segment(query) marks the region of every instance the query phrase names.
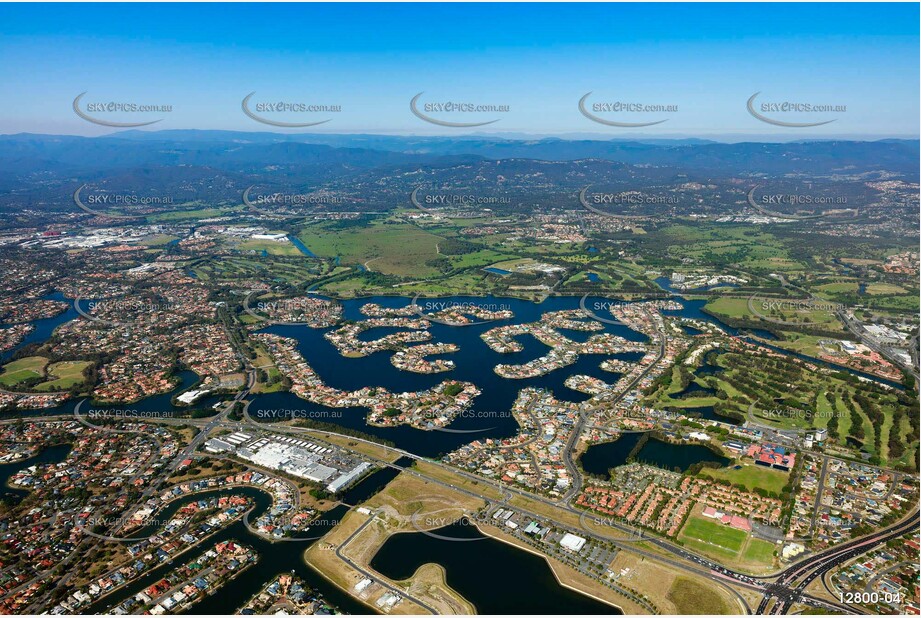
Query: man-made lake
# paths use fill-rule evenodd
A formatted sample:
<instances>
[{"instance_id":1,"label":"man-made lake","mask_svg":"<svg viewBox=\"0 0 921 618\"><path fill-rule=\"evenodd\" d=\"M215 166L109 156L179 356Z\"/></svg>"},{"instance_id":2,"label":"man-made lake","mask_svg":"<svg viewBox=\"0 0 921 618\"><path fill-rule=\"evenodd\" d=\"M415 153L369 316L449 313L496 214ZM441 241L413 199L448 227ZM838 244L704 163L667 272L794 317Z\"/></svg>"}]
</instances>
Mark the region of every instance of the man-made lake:
<instances>
[{"instance_id":1,"label":"man-made lake","mask_svg":"<svg viewBox=\"0 0 921 618\"><path fill-rule=\"evenodd\" d=\"M724 466L730 462L728 458L721 456L704 446L693 444L671 444L651 437L634 457L635 461L654 465L669 470L679 469L684 471L699 462L715 462ZM580 458L581 467L588 473L606 477L610 468L626 465L628 456L637 445L644 433L625 433L614 441L590 446Z\"/></svg>"},{"instance_id":2,"label":"man-made lake","mask_svg":"<svg viewBox=\"0 0 921 618\"><path fill-rule=\"evenodd\" d=\"M54 330L60 325L75 319L79 315L73 305L72 301L64 297L62 293L57 292L52 294L42 297L43 300L53 300L68 303L67 309L60 314L49 318L40 319L32 322L34 329L28 334L24 338L18 345L4 352L0 353L0 362L7 362L19 350L33 343L41 343L48 340L51 336Z\"/></svg>"},{"instance_id":3,"label":"man-made lake","mask_svg":"<svg viewBox=\"0 0 921 618\"><path fill-rule=\"evenodd\" d=\"M379 428L365 425L365 408L329 409L306 402L287 392L256 395L250 408L253 417L259 420L290 417L292 410L309 413L309 417L365 432L393 442L400 447L423 456L436 457L475 439L512 437L517 431L517 424L509 412L520 389L531 386L548 389L559 399L576 402L585 401L589 396L564 386L566 378L574 374L585 374L612 384L619 376L599 369L604 355L582 355L576 363L543 376L521 380L506 380L491 371L497 363L521 364L546 354L549 349L531 336L518 337L524 348L520 353L496 354L480 339L480 334L500 324L536 322L544 312L579 308L578 297L552 297L539 304L523 300L488 296L421 299L417 301L424 312L432 312L457 304L471 304L491 309L510 308L516 316L512 319L461 327L433 322L430 329L434 342L454 342L461 351L443 356L455 361L456 369L438 374L418 374L397 370L389 361L390 351L382 351L363 358L344 358L323 336L329 329L314 329L303 326L271 326L267 332L296 339L301 353L328 385L345 390L354 390L367 386L381 386L393 392L419 391L433 387L448 378L474 382L482 391L472 406L473 413L458 418L449 426L450 432L417 430L406 426ZM172 406L171 397L192 386L198 378L193 372L180 372L181 384L172 393L151 397L136 403L110 407L141 412L164 411L180 414L189 410ZM411 298L386 296L342 301L344 319L361 320L366 317L358 311L365 303L374 302L386 307L403 307L411 302ZM701 312L703 300L683 300L684 308L667 314L700 319L718 325L732 335L740 332ZM632 341L646 341L645 336L624 326L604 323L604 330ZM52 409L18 412L23 415L72 413L77 400ZM53 326L65 321L72 310L47 322L42 328L45 338L51 334ZM592 333L562 329L563 334L577 341L585 341ZM196 408L209 409L221 397L208 397L194 404ZM374 328L361 335L362 339L371 339L393 331ZM588 297L586 307L601 306L606 300L602 297ZM635 361L641 354L624 354L617 357ZM729 420L715 415L715 420ZM704 418L711 417L702 410Z\"/></svg>"},{"instance_id":4,"label":"man-made lake","mask_svg":"<svg viewBox=\"0 0 921 618\"><path fill-rule=\"evenodd\" d=\"M506 304L516 315L512 319L460 327L433 322L430 328L434 341L456 343L460 351L442 356L455 362L455 370L437 374L419 374L398 370L389 361L392 352L383 351L361 358L344 358L323 336L329 329L312 329L302 326L271 326L265 332L296 339L299 350L328 386L345 390L356 390L366 386L381 386L393 392L419 391L430 388L447 379L465 380L476 384L483 393L474 399L471 414L457 418L450 426L451 432L423 431L404 426L385 428L369 426L365 423L366 408L330 409L306 402L285 391L257 396L250 408L250 414L257 419L271 418L292 410L308 410L314 418L358 430L392 441L400 447L423 456L438 456L476 439L512 437L519 427L509 412L520 390L529 386L546 388L560 399L575 402L586 401L590 396L569 388L563 383L572 374L586 374L610 383L617 379L617 375L599 369L605 355L581 355L576 363L543 376L521 380L510 380L499 377L492 369L498 363L521 364L546 354L550 349L531 336L518 337L524 348L518 353L500 354L492 351L480 338L481 333L500 325L536 322L544 312L578 308L579 299L572 297L551 298L540 304L522 300L491 297L457 297L446 299L421 299L416 301L425 312L433 312L455 303L471 304L493 309ZM365 319L358 309L368 302L374 302L386 307L405 307L412 299L391 297L374 297L343 302L343 318L355 320ZM632 341L646 341L646 336L621 325L604 324L604 332L611 332ZM374 328L361 334L362 340L371 340L394 331L388 328ZM592 333L562 329L563 334L577 341L585 341ZM641 353L615 355L625 360L639 360ZM458 430L475 433L453 433Z\"/></svg>"},{"instance_id":5,"label":"man-made lake","mask_svg":"<svg viewBox=\"0 0 921 618\"><path fill-rule=\"evenodd\" d=\"M479 541L454 541L436 538L419 532L401 533L390 537L370 562L371 568L394 580L401 580L412 576L419 567L427 563L435 563L444 567L446 584L476 606L478 614L544 615L567 614L620 614L616 608L561 586L544 558L483 535L468 522L462 521L436 530L438 535L461 539L479 538Z\"/></svg>"}]
</instances>

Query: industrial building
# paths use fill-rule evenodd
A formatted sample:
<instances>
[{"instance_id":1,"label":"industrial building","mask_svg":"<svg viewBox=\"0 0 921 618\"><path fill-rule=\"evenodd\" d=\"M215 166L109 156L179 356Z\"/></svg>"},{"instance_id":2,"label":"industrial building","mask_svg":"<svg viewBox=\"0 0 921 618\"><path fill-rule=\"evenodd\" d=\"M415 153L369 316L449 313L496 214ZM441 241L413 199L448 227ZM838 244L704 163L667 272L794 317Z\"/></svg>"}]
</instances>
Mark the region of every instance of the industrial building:
<instances>
[{"instance_id":1,"label":"industrial building","mask_svg":"<svg viewBox=\"0 0 921 618\"><path fill-rule=\"evenodd\" d=\"M236 432L227 436L209 439L204 446L205 450L212 453L229 452L260 467L276 470L320 484L325 484L328 491L336 493L342 490L358 479L372 467L370 463L362 461L334 448L289 436L271 435L256 437L240 432Z\"/></svg>"}]
</instances>

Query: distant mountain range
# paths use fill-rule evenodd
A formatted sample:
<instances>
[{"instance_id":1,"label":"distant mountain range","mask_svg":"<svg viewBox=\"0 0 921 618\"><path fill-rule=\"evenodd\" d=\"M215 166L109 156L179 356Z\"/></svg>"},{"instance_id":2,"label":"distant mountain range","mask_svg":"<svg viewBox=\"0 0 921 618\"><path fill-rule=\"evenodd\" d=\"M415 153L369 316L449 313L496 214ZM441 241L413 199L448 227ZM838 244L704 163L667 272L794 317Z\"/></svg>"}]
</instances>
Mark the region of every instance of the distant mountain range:
<instances>
[{"instance_id":1,"label":"distant mountain range","mask_svg":"<svg viewBox=\"0 0 921 618\"><path fill-rule=\"evenodd\" d=\"M0 135L0 205L9 208L64 206L74 189L84 183L125 191L157 191L204 200L238 199L243 188L255 184L281 191L291 187L327 188L350 194L360 202L385 207L420 183L433 188L469 187L513 192L523 200L550 194L569 194L591 183L609 183L621 190L668 187L690 182L741 188L762 178L794 177L832 181L895 178L917 183L919 175L919 140L842 141L808 141L785 143L719 143L702 140L566 140L555 138L513 140L485 136L415 137L172 130L168 131L128 131L98 138L28 134Z\"/></svg>"},{"instance_id":2,"label":"distant mountain range","mask_svg":"<svg viewBox=\"0 0 921 618\"><path fill-rule=\"evenodd\" d=\"M219 131L171 130L167 131L128 131L96 138L26 134L0 136L0 164L8 171L101 170L137 166L194 165L229 170L255 170L265 166L318 166L368 168L386 165L452 165L477 158L494 159L520 158L547 161L570 161L598 159L631 164L665 166L695 170L708 170L724 174L778 174L801 173L815 175L866 172L884 170L901 174L919 174L919 140L841 141L814 141L783 143L719 143L702 140L646 140L642 141L541 139L537 140L516 140L476 137L409 137L365 135L290 134Z\"/></svg>"}]
</instances>

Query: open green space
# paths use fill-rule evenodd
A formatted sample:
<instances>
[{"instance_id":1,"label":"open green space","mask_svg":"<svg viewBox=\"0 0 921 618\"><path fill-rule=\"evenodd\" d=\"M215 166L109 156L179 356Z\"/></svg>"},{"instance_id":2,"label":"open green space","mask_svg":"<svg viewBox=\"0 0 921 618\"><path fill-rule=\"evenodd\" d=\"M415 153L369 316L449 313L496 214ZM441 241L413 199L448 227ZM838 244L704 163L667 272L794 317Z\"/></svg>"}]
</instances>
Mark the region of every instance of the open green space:
<instances>
[{"instance_id":1,"label":"open green space","mask_svg":"<svg viewBox=\"0 0 921 618\"><path fill-rule=\"evenodd\" d=\"M32 356L23 358L10 362L3 366L3 371L0 375L0 385L8 387L32 379L44 377L45 373L45 368L49 362L47 358L38 356Z\"/></svg>"},{"instance_id":2,"label":"open green space","mask_svg":"<svg viewBox=\"0 0 921 618\"><path fill-rule=\"evenodd\" d=\"M317 256L329 258L339 258L343 264L362 265L370 271L407 277L420 278L437 276L440 272L435 262L440 256L439 243L443 238L407 223L387 223L376 221L366 225L338 229L327 224L315 224L303 228L297 236Z\"/></svg>"},{"instance_id":3,"label":"open green space","mask_svg":"<svg viewBox=\"0 0 921 618\"><path fill-rule=\"evenodd\" d=\"M866 290L866 294L874 295L901 294L907 294L908 290L898 285L885 283L875 283L867 284Z\"/></svg>"},{"instance_id":4,"label":"open green space","mask_svg":"<svg viewBox=\"0 0 921 618\"><path fill-rule=\"evenodd\" d=\"M294 245L287 241L277 241L253 239L247 239L239 242L235 243L235 248L242 251L255 251L260 253L264 252L271 255L288 256L298 256L302 254Z\"/></svg>"},{"instance_id":5,"label":"open green space","mask_svg":"<svg viewBox=\"0 0 921 618\"><path fill-rule=\"evenodd\" d=\"M31 356L7 363L0 374L0 386L10 388L19 385L38 392L66 390L85 381L83 373L86 368L93 364L88 361L62 361L49 364L49 359L41 356Z\"/></svg>"},{"instance_id":6,"label":"open green space","mask_svg":"<svg viewBox=\"0 0 921 618\"><path fill-rule=\"evenodd\" d=\"M668 592L667 597L676 607L678 613L684 615L717 615L731 613L722 597L714 590L686 577L677 577Z\"/></svg>"},{"instance_id":7,"label":"open green space","mask_svg":"<svg viewBox=\"0 0 921 618\"><path fill-rule=\"evenodd\" d=\"M736 554L740 551L748 535L743 531L697 516L690 516L680 535L718 546L723 549Z\"/></svg>"},{"instance_id":8,"label":"open green space","mask_svg":"<svg viewBox=\"0 0 921 618\"><path fill-rule=\"evenodd\" d=\"M85 380L83 373L93 363L86 361L63 361L51 364L47 368L47 381L35 386L34 389L38 391L66 390L75 385L82 384Z\"/></svg>"},{"instance_id":9,"label":"open green space","mask_svg":"<svg viewBox=\"0 0 921 618\"><path fill-rule=\"evenodd\" d=\"M747 546L742 554L742 561L761 564L771 564L775 548L774 544L759 539L751 538Z\"/></svg>"},{"instance_id":10,"label":"open green space","mask_svg":"<svg viewBox=\"0 0 921 618\"><path fill-rule=\"evenodd\" d=\"M789 480L789 473L778 470L752 464L750 459L749 462L741 461L736 464L721 468L704 468L700 474L710 478L727 481L735 485L740 485L751 491L758 487L780 496L782 490ZM738 470L735 466L741 466Z\"/></svg>"}]
</instances>

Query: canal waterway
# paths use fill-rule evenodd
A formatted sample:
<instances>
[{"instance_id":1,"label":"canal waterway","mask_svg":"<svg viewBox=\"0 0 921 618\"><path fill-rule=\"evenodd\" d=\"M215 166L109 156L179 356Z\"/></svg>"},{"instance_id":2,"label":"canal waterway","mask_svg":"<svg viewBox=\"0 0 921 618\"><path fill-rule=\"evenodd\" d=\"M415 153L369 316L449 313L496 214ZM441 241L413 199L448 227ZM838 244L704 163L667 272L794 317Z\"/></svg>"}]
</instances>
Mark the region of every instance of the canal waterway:
<instances>
[{"instance_id":1,"label":"canal waterway","mask_svg":"<svg viewBox=\"0 0 921 618\"><path fill-rule=\"evenodd\" d=\"M23 460L4 464L0 464L0 497L4 501L10 503L17 503L26 497L29 492L27 488L13 487L9 485L11 477L23 470L35 465L60 463L66 459L72 449L69 444L61 444L46 447L36 455Z\"/></svg>"},{"instance_id":2,"label":"canal waterway","mask_svg":"<svg viewBox=\"0 0 921 618\"><path fill-rule=\"evenodd\" d=\"M373 473L345 492L341 497L343 504L319 516L306 532L302 542L269 541L251 532L241 520L221 530L185 554L157 567L127 586L82 610L86 614L101 613L109 607L120 603L160 580L173 569L191 560L219 542L233 539L254 548L259 553L259 561L213 595L204 597L185 611L197 614L231 615L278 573L295 572L330 602L348 613L373 614L369 608L335 586L305 563L303 554L318 538L334 528L352 505L358 504L371 497L398 474L399 470L384 468ZM271 496L264 491L253 487L237 487L202 492L176 499L154 515L155 523L131 533L130 538L141 538L152 535L160 526L160 522L167 521L182 507L192 502L218 496L245 495L256 503L249 520L254 521L271 506ZM407 465L409 459L400 460L396 465Z\"/></svg>"}]
</instances>

